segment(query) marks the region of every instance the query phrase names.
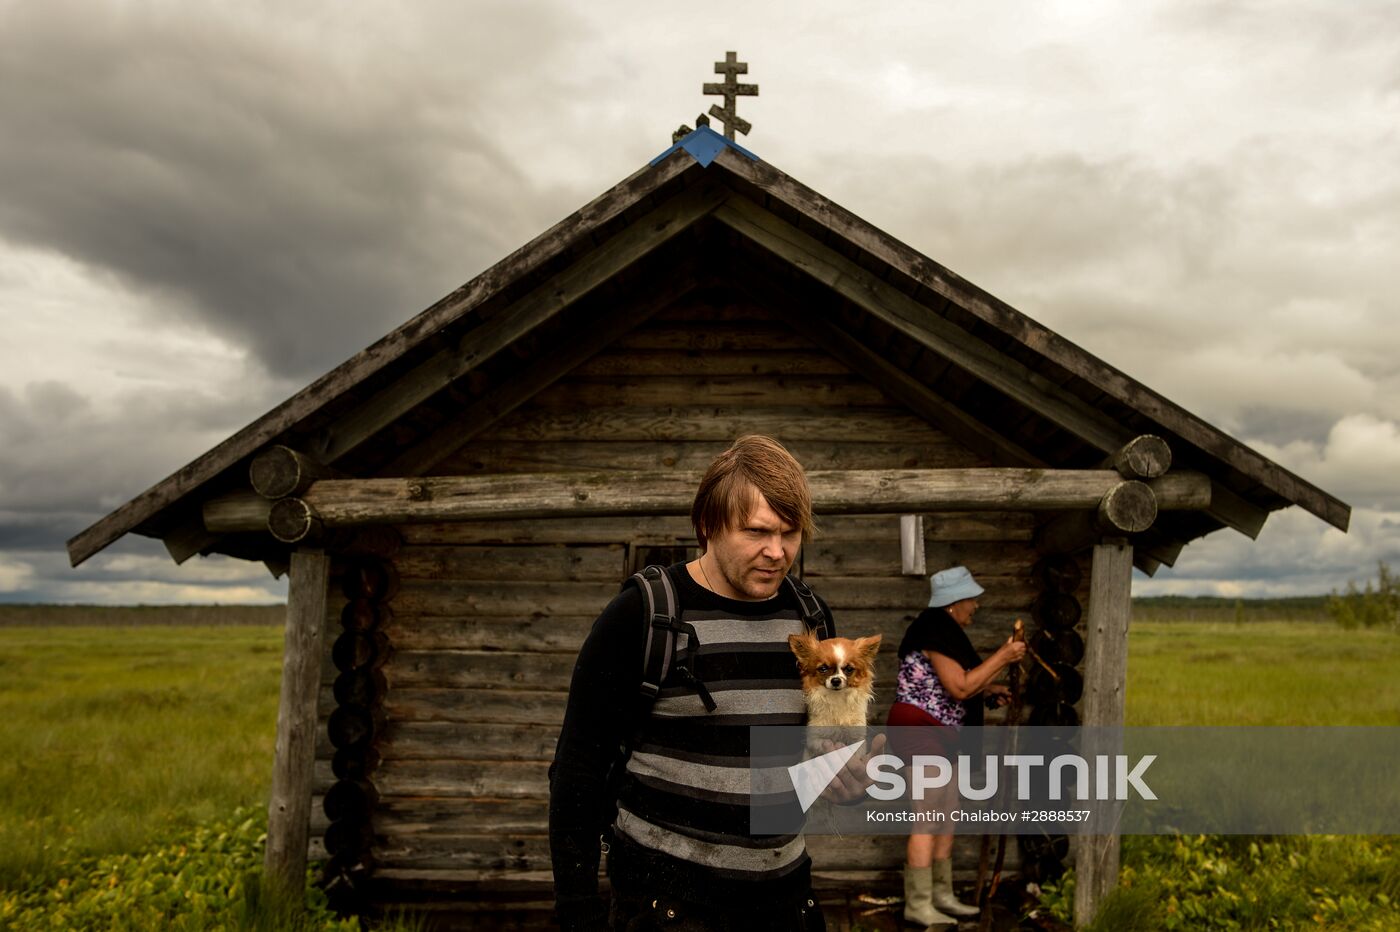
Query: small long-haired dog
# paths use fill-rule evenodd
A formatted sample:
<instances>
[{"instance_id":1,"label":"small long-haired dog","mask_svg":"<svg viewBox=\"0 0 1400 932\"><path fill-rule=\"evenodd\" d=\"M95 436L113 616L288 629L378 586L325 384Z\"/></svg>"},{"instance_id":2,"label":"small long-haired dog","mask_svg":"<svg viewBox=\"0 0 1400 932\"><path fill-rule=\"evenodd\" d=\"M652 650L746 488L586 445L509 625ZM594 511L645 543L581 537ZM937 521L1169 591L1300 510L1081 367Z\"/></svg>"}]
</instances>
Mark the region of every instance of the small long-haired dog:
<instances>
[{"instance_id":1,"label":"small long-haired dog","mask_svg":"<svg viewBox=\"0 0 1400 932\"><path fill-rule=\"evenodd\" d=\"M874 666L881 639L880 635L855 639L837 638L818 640L814 634L789 635L789 646L796 657L807 708L809 726L863 726L867 725L868 707L873 698Z\"/></svg>"}]
</instances>

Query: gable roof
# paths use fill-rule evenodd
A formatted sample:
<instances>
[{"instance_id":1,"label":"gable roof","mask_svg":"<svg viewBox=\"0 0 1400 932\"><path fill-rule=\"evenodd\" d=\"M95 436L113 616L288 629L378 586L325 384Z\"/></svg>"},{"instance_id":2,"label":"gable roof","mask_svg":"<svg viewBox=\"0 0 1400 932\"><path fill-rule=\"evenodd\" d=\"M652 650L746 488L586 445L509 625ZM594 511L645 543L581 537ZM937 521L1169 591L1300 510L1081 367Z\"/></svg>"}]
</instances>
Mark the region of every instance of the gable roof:
<instances>
[{"instance_id":1,"label":"gable roof","mask_svg":"<svg viewBox=\"0 0 1400 932\"><path fill-rule=\"evenodd\" d=\"M1156 433L1168 438L1178 463L1210 474L1214 492L1211 512L1173 514L1170 535L1179 545L1227 525L1255 537L1268 513L1294 503L1345 531L1350 507L780 171L702 126L653 162L210 450L70 539L67 550L75 567L129 531L164 539L176 559L212 550L256 557L244 544L204 534L199 509L204 498L247 486L247 461L270 443L284 443L356 475L414 475L431 468L432 456L386 453L426 441L427 449L464 441L451 410L465 405L476 419L499 415L549 383L548 370L494 393L462 392L472 380L516 380L497 360L543 339L575 356L627 327L627 317L715 281L740 286L765 301L800 295L808 312L795 322L823 346L940 426L1006 465L1092 466L1138 433ZM871 348L896 341L916 349L934 365L916 377ZM566 316L618 304L605 327L592 320L566 328Z\"/></svg>"}]
</instances>

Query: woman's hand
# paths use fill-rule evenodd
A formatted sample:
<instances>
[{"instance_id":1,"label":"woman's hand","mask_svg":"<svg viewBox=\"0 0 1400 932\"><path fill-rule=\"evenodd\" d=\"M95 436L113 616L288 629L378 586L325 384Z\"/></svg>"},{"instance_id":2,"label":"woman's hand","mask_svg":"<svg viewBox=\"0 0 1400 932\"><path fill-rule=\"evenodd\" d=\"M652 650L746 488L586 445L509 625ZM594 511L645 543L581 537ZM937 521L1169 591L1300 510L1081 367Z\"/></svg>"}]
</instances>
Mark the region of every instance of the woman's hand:
<instances>
[{"instance_id":1,"label":"woman's hand","mask_svg":"<svg viewBox=\"0 0 1400 932\"><path fill-rule=\"evenodd\" d=\"M1012 698L1010 690L1007 686L999 684L991 684L984 690L984 694L988 699L993 701L995 707L1001 707L1006 705L1010 702Z\"/></svg>"},{"instance_id":2,"label":"woman's hand","mask_svg":"<svg viewBox=\"0 0 1400 932\"><path fill-rule=\"evenodd\" d=\"M1019 662L1026 654L1026 644L1022 641L1017 641L1009 637L1006 642L998 649L997 655L1002 665L1008 665Z\"/></svg>"}]
</instances>

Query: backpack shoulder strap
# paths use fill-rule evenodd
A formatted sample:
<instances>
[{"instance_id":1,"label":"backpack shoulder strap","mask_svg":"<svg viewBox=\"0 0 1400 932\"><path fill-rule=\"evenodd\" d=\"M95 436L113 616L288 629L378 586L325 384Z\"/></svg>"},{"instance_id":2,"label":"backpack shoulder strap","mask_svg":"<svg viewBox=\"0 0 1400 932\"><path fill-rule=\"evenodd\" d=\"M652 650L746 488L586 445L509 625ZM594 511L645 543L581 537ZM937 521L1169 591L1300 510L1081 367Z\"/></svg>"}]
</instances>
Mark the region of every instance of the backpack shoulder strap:
<instances>
[{"instance_id":1,"label":"backpack shoulder strap","mask_svg":"<svg viewBox=\"0 0 1400 932\"><path fill-rule=\"evenodd\" d=\"M640 692L645 711L649 711L659 695L661 687L674 666L678 677L696 691L708 712L713 712L718 707L707 687L695 674L695 656L699 641L694 626L681 622L679 602L674 583L664 567L651 565L629 578L628 583L635 582L643 593L645 616L645 631ZM685 663L676 664L677 634L686 633L688 649Z\"/></svg>"},{"instance_id":2,"label":"backpack shoulder strap","mask_svg":"<svg viewBox=\"0 0 1400 932\"><path fill-rule=\"evenodd\" d=\"M664 568L658 565L650 565L629 578L628 582L637 584L644 599L645 628L640 691L646 701L654 702L670 669L675 649L679 608L675 589Z\"/></svg>"},{"instance_id":3,"label":"backpack shoulder strap","mask_svg":"<svg viewBox=\"0 0 1400 932\"><path fill-rule=\"evenodd\" d=\"M801 580L789 575L785 579L798 601L804 625L816 635L819 640L825 639L831 636L830 625L826 615L812 590Z\"/></svg>"}]
</instances>

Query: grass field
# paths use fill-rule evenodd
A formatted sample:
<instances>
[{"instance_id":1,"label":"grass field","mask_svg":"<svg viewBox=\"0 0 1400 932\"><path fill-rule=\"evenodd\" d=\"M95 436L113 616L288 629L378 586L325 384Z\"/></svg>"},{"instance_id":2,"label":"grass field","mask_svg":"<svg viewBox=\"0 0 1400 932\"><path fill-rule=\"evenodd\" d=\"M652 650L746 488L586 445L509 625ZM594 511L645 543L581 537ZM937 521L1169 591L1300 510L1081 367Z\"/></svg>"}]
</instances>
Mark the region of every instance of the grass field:
<instances>
[{"instance_id":1,"label":"grass field","mask_svg":"<svg viewBox=\"0 0 1400 932\"><path fill-rule=\"evenodd\" d=\"M48 878L77 856L134 851L229 815L239 806L264 806L271 769L280 675L281 630L270 626L212 627L140 627L0 627L0 770L0 888Z\"/></svg>"},{"instance_id":2,"label":"grass field","mask_svg":"<svg viewBox=\"0 0 1400 932\"><path fill-rule=\"evenodd\" d=\"M276 626L72 626L69 616L59 626L0 625L0 737L8 751L0 760L0 928L141 928L145 920L129 904L145 903L170 926L204 928L184 910L190 896L227 900L238 870L254 868L272 757L282 634ZM1190 622L1144 612L1129 638L1128 715L1130 724L1400 725L1400 637L1381 631L1344 631L1326 622ZM1124 858L1126 886L1105 929L1269 928L1230 916L1280 916L1278 928L1400 929L1391 901L1400 902L1400 852L1392 839L1312 838L1250 839L1127 839Z\"/></svg>"},{"instance_id":3,"label":"grass field","mask_svg":"<svg viewBox=\"0 0 1400 932\"><path fill-rule=\"evenodd\" d=\"M1343 630L1329 622L1293 622L1204 623L1160 621L1133 621L1130 638L1126 717L1128 725L1400 725L1400 637L1381 629Z\"/></svg>"}]
</instances>

